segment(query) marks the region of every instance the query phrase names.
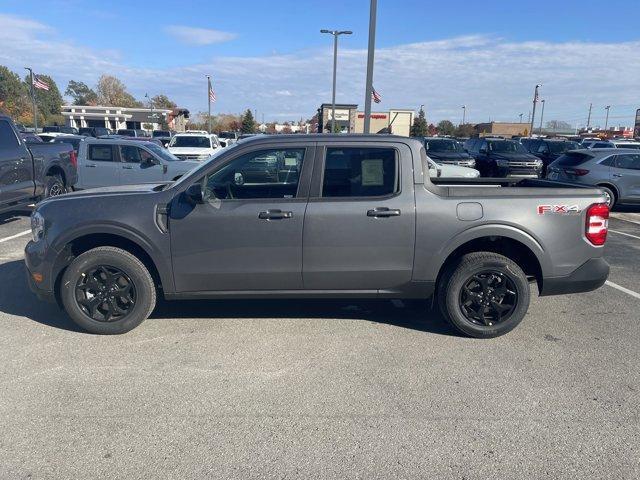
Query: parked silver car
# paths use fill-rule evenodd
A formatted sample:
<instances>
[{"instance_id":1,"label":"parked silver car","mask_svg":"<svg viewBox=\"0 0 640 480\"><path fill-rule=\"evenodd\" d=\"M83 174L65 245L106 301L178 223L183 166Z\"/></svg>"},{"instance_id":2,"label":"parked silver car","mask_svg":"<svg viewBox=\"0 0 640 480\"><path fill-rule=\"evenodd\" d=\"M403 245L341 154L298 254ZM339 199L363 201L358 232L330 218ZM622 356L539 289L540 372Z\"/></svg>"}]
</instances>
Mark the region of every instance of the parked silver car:
<instances>
[{"instance_id":1,"label":"parked silver car","mask_svg":"<svg viewBox=\"0 0 640 480\"><path fill-rule=\"evenodd\" d=\"M610 208L616 204L640 204L640 151L631 149L611 148L599 148L601 149L576 150L568 152L549 165L547 179L600 187L605 192Z\"/></svg>"}]
</instances>

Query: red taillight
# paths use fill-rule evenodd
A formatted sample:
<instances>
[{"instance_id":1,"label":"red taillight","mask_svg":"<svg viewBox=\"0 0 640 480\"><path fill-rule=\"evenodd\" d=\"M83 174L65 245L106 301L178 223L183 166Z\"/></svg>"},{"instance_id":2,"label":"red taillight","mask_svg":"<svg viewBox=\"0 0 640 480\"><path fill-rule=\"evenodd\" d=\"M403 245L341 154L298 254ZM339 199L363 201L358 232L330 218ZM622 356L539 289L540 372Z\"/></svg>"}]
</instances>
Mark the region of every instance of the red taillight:
<instances>
[{"instance_id":1,"label":"red taillight","mask_svg":"<svg viewBox=\"0 0 640 480\"><path fill-rule=\"evenodd\" d=\"M77 168L77 153L73 149L70 153L70 160L72 165Z\"/></svg>"},{"instance_id":2,"label":"red taillight","mask_svg":"<svg viewBox=\"0 0 640 480\"><path fill-rule=\"evenodd\" d=\"M587 210L585 234L587 238L592 244L600 246L605 244L608 229L609 209L608 204L602 203L591 205Z\"/></svg>"},{"instance_id":3,"label":"red taillight","mask_svg":"<svg viewBox=\"0 0 640 480\"><path fill-rule=\"evenodd\" d=\"M578 176L583 176L589 173L589 170L583 169L572 168L568 168L564 170L566 174Z\"/></svg>"}]
</instances>

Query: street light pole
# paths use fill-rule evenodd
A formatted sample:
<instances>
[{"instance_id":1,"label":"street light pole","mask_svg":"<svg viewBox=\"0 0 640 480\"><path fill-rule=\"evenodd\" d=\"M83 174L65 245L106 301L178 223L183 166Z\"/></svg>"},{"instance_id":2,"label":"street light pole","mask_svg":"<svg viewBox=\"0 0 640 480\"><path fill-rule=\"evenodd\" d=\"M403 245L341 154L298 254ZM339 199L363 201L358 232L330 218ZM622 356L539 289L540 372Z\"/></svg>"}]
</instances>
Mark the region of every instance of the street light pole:
<instances>
[{"instance_id":1,"label":"street light pole","mask_svg":"<svg viewBox=\"0 0 640 480\"><path fill-rule=\"evenodd\" d=\"M609 111L611 106L609 105L608 104L605 108L606 112L606 115L605 128L604 127L605 133L608 127L608 125Z\"/></svg>"},{"instance_id":2,"label":"street light pole","mask_svg":"<svg viewBox=\"0 0 640 480\"><path fill-rule=\"evenodd\" d=\"M543 85L539 84L538 83L535 87L533 102L533 111L532 113L530 126L529 137L532 137L535 119L536 107L539 98L538 89Z\"/></svg>"},{"instance_id":3,"label":"street light pole","mask_svg":"<svg viewBox=\"0 0 640 480\"><path fill-rule=\"evenodd\" d=\"M331 129L333 134L335 131L335 115L336 93L337 62L338 36L344 34L349 35L353 33L350 31L346 31L328 30L324 29L319 32L334 35L333 69L333 77L332 100L332 116Z\"/></svg>"},{"instance_id":4,"label":"street light pole","mask_svg":"<svg viewBox=\"0 0 640 480\"><path fill-rule=\"evenodd\" d=\"M465 125L466 115L466 105L462 105L461 107L463 111L462 125Z\"/></svg>"},{"instance_id":5,"label":"street light pole","mask_svg":"<svg viewBox=\"0 0 640 480\"><path fill-rule=\"evenodd\" d=\"M539 133L541 136L542 132L543 120L545 104L545 99L542 99L541 102L542 107L541 110L541 114L539 130Z\"/></svg>"},{"instance_id":6,"label":"street light pole","mask_svg":"<svg viewBox=\"0 0 640 480\"><path fill-rule=\"evenodd\" d=\"M369 35L366 78L364 124L363 133L367 134L370 133L370 125L371 105L373 90L373 73L374 63L375 43L377 8L377 0L370 0L370 7Z\"/></svg>"},{"instance_id":7,"label":"street light pole","mask_svg":"<svg viewBox=\"0 0 640 480\"><path fill-rule=\"evenodd\" d=\"M30 72L30 92L32 100L33 112L34 129L34 133L38 134L37 130L38 128L37 119L37 109L36 104L34 87L33 78L33 70L29 67L23 67Z\"/></svg>"},{"instance_id":8,"label":"street light pole","mask_svg":"<svg viewBox=\"0 0 640 480\"><path fill-rule=\"evenodd\" d=\"M520 123L522 123L522 121L523 113L520 113L519 115Z\"/></svg>"}]
</instances>

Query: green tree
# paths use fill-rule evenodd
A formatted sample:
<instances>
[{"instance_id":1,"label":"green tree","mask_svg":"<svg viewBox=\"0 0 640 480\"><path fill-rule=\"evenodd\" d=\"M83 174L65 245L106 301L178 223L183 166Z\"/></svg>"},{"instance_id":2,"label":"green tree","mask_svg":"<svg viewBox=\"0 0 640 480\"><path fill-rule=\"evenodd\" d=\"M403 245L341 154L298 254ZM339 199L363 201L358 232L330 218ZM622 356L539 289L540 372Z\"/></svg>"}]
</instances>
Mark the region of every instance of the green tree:
<instances>
[{"instance_id":1,"label":"green tree","mask_svg":"<svg viewBox=\"0 0 640 480\"><path fill-rule=\"evenodd\" d=\"M46 90L38 89L34 87L34 93L38 110L43 116L46 123L55 123L59 124L65 122L61 114L61 108L63 101L62 96L55 82L50 76L42 74L37 74L38 78L48 85L50 89ZM30 75L25 76L25 89L30 88Z\"/></svg>"},{"instance_id":2,"label":"green tree","mask_svg":"<svg viewBox=\"0 0 640 480\"><path fill-rule=\"evenodd\" d=\"M250 109L247 109L242 116L241 121L241 133L255 133L257 125L252 112Z\"/></svg>"},{"instance_id":3,"label":"green tree","mask_svg":"<svg viewBox=\"0 0 640 480\"><path fill-rule=\"evenodd\" d=\"M22 117L30 112L30 101L28 91L18 75L4 66L0 66L0 109L17 119Z\"/></svg>"},{"instance_id":4,"label":"green tree","mask_svg":"<svg viewBox=\"0 0 640 480\"><path fill-rule=\"evenodd\" d=\"M441 120L437 125L437 129L439 134L442 135L453 135L455 131L455 127L451 121L447 120Z\"/></svg>"},{"instance_id":5,"label":"green tree","mask_svg":"<svg viewBox=\"0 0 640 480\"><path fill-rule=\"evenodd\" d=\"M82 82L70 80L65 91L65 95L72 97L74 105L83 105L94 106L98 104L98 96L95 91Z\"/></svg>"},{"instance_id":6,"label":"green tree","mask_svg":"<svg viewBox=\"0 0 640 480\"><path fill-rule=\"evenodd\" d=\"M465 123L467 124L462 124L458 126L455 130L454 135L457 137L471 137L476 134L473 124Z\"/></svg>"},{"instance_id":7,"label":"green tree","mask_svg":"<svg viewBox=\"0 0 640 480\"><path fill-rule=\"evenodd\" d=\"M102 75L98 81L97 88L98 99L100 104L106 106L113 106L129 108L143 107L143 103L135 99L127 90L125 85L120 80L115 77L107 75Z\"/></svg>"},{"instance_id":8,"label":"green tree","mask_svg":"<svg viewBox=\"0 0 640 480\"><path fill-rule=\"evenodd\" d=\"M411 128L410 135L414 137L425 137L428 133L428 128L424 110L421 107L418 113L418 116L414 118L413 124Z\"/></svg>"},{"instance_id":9,"label":"green tree","mask_svg":"<svg viewBox=\"0 0 640 480\"><path fill-rule=\"evenodd\" d=\"M172 109L177 107L177 104L171 100L164 94L160 94L151 98L151 102L153 103L154 108L165 109Z\"/></svg>"}]
</instances>

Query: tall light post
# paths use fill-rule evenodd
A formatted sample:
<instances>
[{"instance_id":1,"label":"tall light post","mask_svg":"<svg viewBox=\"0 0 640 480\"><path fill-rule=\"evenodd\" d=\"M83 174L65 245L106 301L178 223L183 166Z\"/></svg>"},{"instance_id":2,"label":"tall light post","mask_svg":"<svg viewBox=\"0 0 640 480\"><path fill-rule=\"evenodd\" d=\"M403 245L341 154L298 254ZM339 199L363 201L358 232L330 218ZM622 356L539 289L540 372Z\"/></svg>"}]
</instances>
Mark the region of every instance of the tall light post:
<instances>
[{"instance_id":1,"label":"tall light post","mask_svg":"<svg viewBox=\"0 0 640 480\"><path fill-rule=\"evenodd\" d=\"M533 102L533 111L532 113L530 126L529 137L532 137L535 119L536 107L538 100L539 96L538 89L543 85L539 84L538 83L535 87Z\"/></svg>"},{"instance_id":2,"label":"tall light post","mask_svg":"<svg viewBox=\"0 0 640 480\"><path fill-rule=\"evenodd\" d=\"M348 35L352 34L352 31L342 31L321 29L319 33L324 33L333 35L334 39L333 71L333 78L332 101L332 116L331 129L333 134L335 131L335 115L336 81L337 63L337 59L338 37L341 35Z\"/></svg>"},{"instance_id":3,"label":"tall light post","mask_svg":"<svg viewBox=\"0 0 640 480\"><path fill-rule=\"evenodd\" d=\"M373 73L374 63L375 43L377 8L377 0L370 0L370 9L369 32L368 44L367 67L367 71L366 76L364 124L363 133L367 134L370 133L371 104L373 92Z\"/></svg>"},{"instance_id":4,"label":"tall light post","mask_svg":"<svg viewBox=\"0 0 640 480\"><path fill-rule=\"evenodd\" d=\"M541 136L542 132L543 120L545 104L546 100L542 98L541 103L542 106L541 111L541 115L539 127L539 133Z\"/></svg>"},{"instance_id":5,"label":"tall light post","mask_svg":"<svg viewBox=\"0 0 640 480\"><path fill-rule=\"evenodd\" d=\"M522 123L523 113L520 113L519 116L519 122Z\"/></svg>"},{"instance_id":6,"label":"tall light post","mask_svg":"<svg viewBox=\"0 0 640 480\"><path fill-rule=\"evenodd\" d=\"M462 124L460 125L465 125L466 117L466 105L462 105L461 107L463 111Z\"/></svg>"},{"instance_id":7,"label":"tall light post","mask_svg":"<svg viewBox=\"0 0 640 480\"><path fill-rule=\"evenodd\" d=\"M605 129L604 127L605 133L608 127L608 125L609 111L611 106L609 105L608 104L605 108L606 112Z\"/></svg>"}]
</instances>

